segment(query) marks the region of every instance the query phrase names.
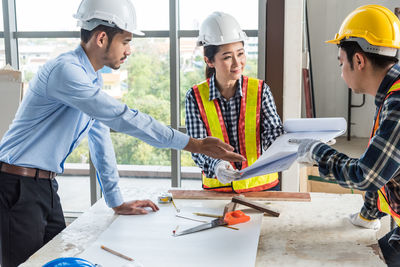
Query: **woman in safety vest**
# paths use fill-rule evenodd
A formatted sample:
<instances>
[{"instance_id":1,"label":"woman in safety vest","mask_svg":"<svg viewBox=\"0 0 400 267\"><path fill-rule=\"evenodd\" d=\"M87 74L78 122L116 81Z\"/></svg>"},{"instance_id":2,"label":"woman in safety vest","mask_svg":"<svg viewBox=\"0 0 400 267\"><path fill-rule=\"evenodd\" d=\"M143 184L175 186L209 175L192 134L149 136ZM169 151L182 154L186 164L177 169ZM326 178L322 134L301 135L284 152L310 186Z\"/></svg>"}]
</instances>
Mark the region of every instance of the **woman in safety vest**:
<instances>
[{"instance_id":1,"label":"woman in safety vest","mask_svg":"<svg viewBox=\"0 0 400 267\"><path fill-rule=\"evenodd\" d=\"M264 81L242 75L246 62L246 57L244 47L244 42L247 38L246 34L242 31L238 23L231 15L221 12L213 12L201 25L197 44L204 47L204 59L206 63L206 80L194 86L186 94L186 124L189 136L203 138L207 136L214 136L233 146L237 152L246 157L247 161L236 163L215 159L202 154L192 153L192 157L196 164L203 170L202 179L204 189L226 192L243 192L267 190L279 190L278 172L236 181L240 177L239 170L251 165L259 158L263 150L267 149L275 139L283 133L282 123L277 113L274 101L268 86Z\"/></svg>"}]
</instances>

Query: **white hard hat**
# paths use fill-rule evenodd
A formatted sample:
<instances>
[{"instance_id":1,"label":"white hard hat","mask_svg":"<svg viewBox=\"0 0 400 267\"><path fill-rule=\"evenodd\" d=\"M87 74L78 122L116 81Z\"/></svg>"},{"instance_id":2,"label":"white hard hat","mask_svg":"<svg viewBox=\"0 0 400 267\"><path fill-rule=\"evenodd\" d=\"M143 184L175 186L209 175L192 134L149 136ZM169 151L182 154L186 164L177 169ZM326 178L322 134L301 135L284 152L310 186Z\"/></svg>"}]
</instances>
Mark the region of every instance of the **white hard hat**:
<instances>
[{"instance_id":1,"label":"white hard hat","mask_svg":"<svg viewBox=\"0 0 400 267\"><path fill-rule=\"evenodd\" d=\"M135 8L134 7L130 0L82 0L77 12L74 16L74 18L78 19L78 26L86 30L90 31L99 25L104 25L112 27L116 26L121 29L137 35L144 35L144 33L137 29Z\"/></svg>"},{"instance_id":2,"label":"white hard hat","mask_svg":"<svg viewBox=\"0 0 400 267\"><path fill-rule=\"evenodd\" d=\"M242 31L239 24L234 17L226 13L220 12L214 12L205 19L201 25L197 41L197 45L202 45L206 46L211 45L221 45L240 41L244 41L248 38L244 31Z\"/></svg>"}]
</instances>

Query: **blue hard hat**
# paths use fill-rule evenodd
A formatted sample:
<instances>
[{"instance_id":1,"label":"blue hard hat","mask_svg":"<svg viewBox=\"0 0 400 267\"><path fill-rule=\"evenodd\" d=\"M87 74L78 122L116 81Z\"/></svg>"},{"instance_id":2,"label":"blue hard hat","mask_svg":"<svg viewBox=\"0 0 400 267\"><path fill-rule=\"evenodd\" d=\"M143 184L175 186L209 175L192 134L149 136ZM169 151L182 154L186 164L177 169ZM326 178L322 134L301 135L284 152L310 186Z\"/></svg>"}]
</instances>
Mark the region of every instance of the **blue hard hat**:
<instances>
[{"instance_id":1,"label":"blue hard hat","mask_svg":"<svg viewBox=\"0 0 400 267\"><path fill-rule=\"evenodd\" d=\"M94 264L89 262L85 260L80 258L70 257L67 257L63 258L59 258L51 261L42 266L43 267L101 267L100 265Z\"/></svg>"}]
</instances>

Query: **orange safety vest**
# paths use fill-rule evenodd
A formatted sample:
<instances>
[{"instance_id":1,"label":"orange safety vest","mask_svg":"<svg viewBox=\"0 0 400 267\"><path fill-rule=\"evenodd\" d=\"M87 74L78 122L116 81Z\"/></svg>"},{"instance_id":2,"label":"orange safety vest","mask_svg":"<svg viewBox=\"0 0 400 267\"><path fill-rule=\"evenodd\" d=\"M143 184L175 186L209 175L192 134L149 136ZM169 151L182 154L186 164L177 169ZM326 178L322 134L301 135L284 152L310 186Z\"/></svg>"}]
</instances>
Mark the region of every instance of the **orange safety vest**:
<instances>
[{"instance_id":1,"label":"orange safety vest","mask_svg":"<svg viewBox=\"0 0 400 267\"><path fill-rule=\"evenodd\" d=\"M400 215L398 214L394 211L393 210L390 205L390 199L388 199L385 188L385 184L381 189L378 190L378 195L377 206L380 211L384 213L386 213L392 216L392 217L396 222L399 227L400 225ZM381 105L378 111L377 116L374 123L374 127L369 141L369 143L379 127L379 118L382 107L384 102L392 93L396 91L400 91L400 80L397 80L391 87L388 91L386 96Z\"/></svg>"},{"instance_id":2,"label":"orange safety vest","mask_svg":"<svg viewBox=\"0 0 400 267\"><path fill-rule=\"evenodd\" d=\"M238 131L240 153L248 160L242 163L242 168L252 165L261 155L260 134L260 118L261 98L263 86L263 81L256 79L243 76L242 95ZM229 144L228 134L226 129L220 106L217 100L209 101L210 92L209 85L209 78L207 80L193 87L194 93L199 109L201 116L206 128L208 136L214 136ZM220 183L216 178L207 178L203 171L202 178L203 188L205 189L223 192L235 192L240 193L245 192L266 190L275 186L279 183L278 177L278 173L274 173L250 178L225 184ZM232 162L231 165L236 168Z\"/></svg>"}]
</instances>

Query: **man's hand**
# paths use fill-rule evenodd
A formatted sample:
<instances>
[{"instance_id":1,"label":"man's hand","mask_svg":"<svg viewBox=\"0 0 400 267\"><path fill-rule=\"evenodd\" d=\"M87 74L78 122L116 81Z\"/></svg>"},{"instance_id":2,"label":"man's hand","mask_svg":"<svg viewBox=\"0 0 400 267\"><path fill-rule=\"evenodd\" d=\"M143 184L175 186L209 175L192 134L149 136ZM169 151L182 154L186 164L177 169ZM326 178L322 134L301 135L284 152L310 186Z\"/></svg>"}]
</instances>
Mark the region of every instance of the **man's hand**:
<instances>
[{"instance_id":1,"label":"man's hand","mask_svg":"<svg viewBox=\"0 0 400 267\"><path fill-rule=\"evenodd\" d=\"M315 163L315 162L312 157L312 151L317 144L321 143L320 141L313 139L290 139L289 142L294 144L298 144L299 145L297 153L297 161L302 164L311 165Z\"/></svg>"},{"instance_id":2,"label":"man's hand","mask_svg":"<svg viewBox=\"0 0 400 267\"><path fill-rule=\"evenodd\" d=\"M153 211L157 211L159 210L158 206L154 204L151 200L136 200L134 201L125 202L121 205L113 208L113 209L117 214L122 215L134 215L147 214L149 210L143 209L146 207L150 207Z\"/></svg>"},{"instance_id":3,"label":"man's hand","mask_svg":"<svg viewBox=\"0 0 400 267\"><path fill-rule=\"evenodd\" d=\"M229 162L225 161L220 161L215 167L215 171L214 171L217 178L222 184L226 184L231 182L236 179L240 177L240 175L239 171L233 169L232 165Z\"/></svg>"},{"instance_id":4,"label":"man's hand","mask_svg":"<svg viewBox=\"0 0 400 267\"><path fill-rule=\"evenodd\" d=\"M198 139L190 138L189 142L184 149L190 152L195 153L200 153L214 158L221 159L226 161L235 162L239 162L247 160L241 155L233 152L231 152L235 149L231 146L223 142L219 139L215 137L207 137L203 139Z\"/></svg>"}]
</instances>

